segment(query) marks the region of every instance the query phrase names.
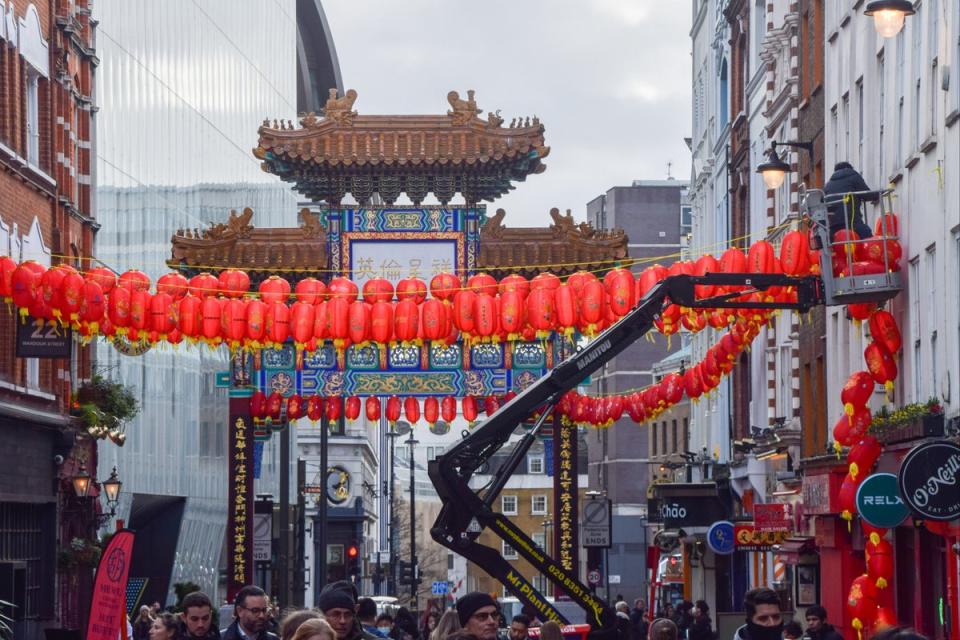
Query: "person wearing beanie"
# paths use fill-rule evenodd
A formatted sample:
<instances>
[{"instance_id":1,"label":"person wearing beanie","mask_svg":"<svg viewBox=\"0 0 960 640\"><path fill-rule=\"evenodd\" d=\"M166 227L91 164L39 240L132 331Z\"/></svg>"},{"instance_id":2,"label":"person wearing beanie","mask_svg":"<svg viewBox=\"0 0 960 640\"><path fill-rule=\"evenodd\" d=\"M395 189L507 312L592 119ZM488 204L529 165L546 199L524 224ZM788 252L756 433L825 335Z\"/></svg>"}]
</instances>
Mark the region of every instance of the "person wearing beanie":
<instances>
[{"instance_id":1,"label":"person wearing beanie","mask_svg":"<svg viewBox=\"0 0 960 640\"><path fill-rule=\"evenodd\" d=\"M361 626L356 616L357 592L353 584L347 581L336 581L325 586L318 597L317 606L335 632L337 640L374 640L375 636L364 631Z\"/></svg>"},{"instance_id":2,"label":"person wearing beanie","mask_svg":"<svg viewBox=\"0 0 960 640\"><path fill-rule=\"evenodd\" d=\"M459 620L464 631L475 636L480 640L495 640L497 636L499 613L496 601L488 593L478 592L470 592L456 601L456 608Z\"/></svg>"},{"instance_id":3,"label":"person wearing beanie","mask_svg":"<svg viewBox=\"0 0 960 640\"><path fill-rule=\"evenodd\" d=\"M872 237L871 228L865 223L861 203L872 200L863 194L852 196L852 202L845 206L843 201L846 194L869 191L869 188L861 174L854 169L849 162L840 162L835 165L833 174L824 186L824 201L827 206L831 240L836 232L845 228L844 216L849 216L845 226L856 232L861 239Z\"/></svg>"}]
</instances>

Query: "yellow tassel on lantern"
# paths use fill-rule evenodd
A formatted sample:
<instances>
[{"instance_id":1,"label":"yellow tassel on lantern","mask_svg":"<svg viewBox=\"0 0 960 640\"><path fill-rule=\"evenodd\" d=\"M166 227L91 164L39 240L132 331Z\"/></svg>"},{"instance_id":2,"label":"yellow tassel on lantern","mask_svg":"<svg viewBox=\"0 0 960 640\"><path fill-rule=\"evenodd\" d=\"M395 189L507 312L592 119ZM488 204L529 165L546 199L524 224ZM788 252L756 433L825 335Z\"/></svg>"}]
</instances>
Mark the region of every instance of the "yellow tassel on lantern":
<instances>
[{"instance_id":1,"label":"yellow tassel on lantern","mask_svg":"<svg viewBox=\"0 0 960 640\"><path fill-rule=\"evenodd\" d=\"M849 466L848 470L851 478L855 479L859 473L859 468L857 463L853 461Z\"/></svg>"},{"instance_id":2,"label":"yellow tassel on lantern","mask_svg":"<svg viewBox=\"0 0 960 640\"><path fill-rule=\"evenodd\" d=\"M845 403L844 406L844 411L847 416L853 416L855 412L855 407L851 404L853 403Z\"/></svg>"}]
</instances>

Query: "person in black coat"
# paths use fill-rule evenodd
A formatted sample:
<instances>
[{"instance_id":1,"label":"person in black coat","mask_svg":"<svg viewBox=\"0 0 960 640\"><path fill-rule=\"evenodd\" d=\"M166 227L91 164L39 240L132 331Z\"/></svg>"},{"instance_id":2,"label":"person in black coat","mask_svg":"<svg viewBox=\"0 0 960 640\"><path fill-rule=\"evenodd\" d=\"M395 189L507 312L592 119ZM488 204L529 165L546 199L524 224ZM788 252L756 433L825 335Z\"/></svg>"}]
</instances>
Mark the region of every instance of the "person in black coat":
<instances>
[{"instance_id":1,"label":"person in black coat","mask_svg":"<svg viewBox=\"0 0 960 640\"><path fill-rule=\"evenodd\" d=\"M806 608L805 617L807 624L807 628L804 635L804 639L815 640L843 640L843 636L830 624L827 623L827 610L819 604Z\"/></svg>"},{"instance_id":2,"label":"person in black coat","mask_svg":"<svg viewBox=\"0 0 960 640\"><path fill-rule=\"evenodd\" d=\"M845 228L844 217L849 216L846 227L856 232L861 239L872 237L871 228L865 223L861 204L866 201L875 201L876 197L870 198L862 194L852 197L852 202L845 206L844 197L848 193L865 192L870 190L861 174L854 169L848 162L840 162L835 165L833 174L824 186L824 201L827 205L831 240L836 232Z\"/></svg>"},{"instance_id":3,"label":"person in black coat","mask_svg":"<svg viewBox=\"0 0 960 640\"><path fill-rule=\"evenodd\" d=\"M270 603L264 591L258 587L249 584L238 591L235 601L235 620L225 629L221 631L221 640L278 640L277 635L268 631L267 626L270 613Z\"/></svg>"},{"instance_id":4,"label":"person in black coat","mask_svg":"<svg viewBox=\"0 0 960 640\"><path fill-rule=\"evenodd\" d=\"M687 640L713 640L714 636L711 619L709 615L710 610L708 604L703 600L698 600L695 605L692 611L692 621L688 629Z\"/></svg>"}]
</instances>

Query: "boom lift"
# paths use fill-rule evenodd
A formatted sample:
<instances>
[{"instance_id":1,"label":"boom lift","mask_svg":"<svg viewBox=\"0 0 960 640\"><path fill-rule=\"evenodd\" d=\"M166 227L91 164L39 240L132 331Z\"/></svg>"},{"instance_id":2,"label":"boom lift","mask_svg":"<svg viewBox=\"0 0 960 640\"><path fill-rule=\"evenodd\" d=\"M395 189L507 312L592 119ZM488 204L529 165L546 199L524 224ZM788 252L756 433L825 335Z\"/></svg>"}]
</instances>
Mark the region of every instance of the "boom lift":
<instances>
[{"instance_id":1,"label":"boom lift","mask_svg":"<svg viewBox=\"0 0 960 640\"><path fill-rule=\"evenodd\" d=\"M492 510L497 497L526 454L562 396L651 329L663 308L670 303L692 308L810 309L815 305L887 300L899 291L899 281L885 276L832 278L829 251L822 252L822 278L817 276L794 277L778 274L717 273L700 276L669 276L653 287L631 311L589 343L493 413L462 440L427 465L429 474L443 505L431 531L433 539L481 567L537 613L541 619L567 624L568 620L494 549L477 543L483 528L489 528L532 564L535 570L565 591L569 597L587 612L587 619L594 630L613 630L615 618L613 610L576 577L563 569L505 516ZM488 486L476 493L469 485L470 479L509 439L519 424L539 413L535 426L521 438ZM830 246L827 210L820 192L809 192L805 202L806 213L814 223L821 247ZM743 301L745 295L772 287L796 287L797 299L793 303ZM737 286L736 291L704 299L696 298L696 285ZM824 279L832 279L825 287Z\"/></svg>"}]
</instances>

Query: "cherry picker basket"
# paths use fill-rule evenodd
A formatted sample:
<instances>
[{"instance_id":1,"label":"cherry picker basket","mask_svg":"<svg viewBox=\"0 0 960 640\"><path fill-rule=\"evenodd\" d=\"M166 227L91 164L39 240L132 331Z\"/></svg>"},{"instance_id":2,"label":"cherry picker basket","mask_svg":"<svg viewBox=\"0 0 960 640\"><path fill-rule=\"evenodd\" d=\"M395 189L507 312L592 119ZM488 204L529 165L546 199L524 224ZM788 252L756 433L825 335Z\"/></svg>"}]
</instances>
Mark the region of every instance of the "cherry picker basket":
<instances>
[{"instance_id":1,"label":"cherry picker basket","mask_svg":"<svg viewBox=\"0 0 960 640\"><path fill-rule=\"evenodd\" d=\"M814 235L813 248L821 248L820 261L825 303L832 306L855 303L882 302L896 296L902 289L900 262L902 255L895 218L892 214L892 191L866 191L826 195L820 190L809 190L804 194L802 209L812 224Z\"/></svg>"}]
</instances>

